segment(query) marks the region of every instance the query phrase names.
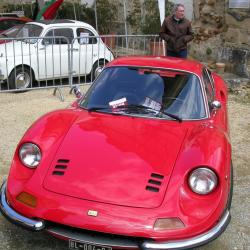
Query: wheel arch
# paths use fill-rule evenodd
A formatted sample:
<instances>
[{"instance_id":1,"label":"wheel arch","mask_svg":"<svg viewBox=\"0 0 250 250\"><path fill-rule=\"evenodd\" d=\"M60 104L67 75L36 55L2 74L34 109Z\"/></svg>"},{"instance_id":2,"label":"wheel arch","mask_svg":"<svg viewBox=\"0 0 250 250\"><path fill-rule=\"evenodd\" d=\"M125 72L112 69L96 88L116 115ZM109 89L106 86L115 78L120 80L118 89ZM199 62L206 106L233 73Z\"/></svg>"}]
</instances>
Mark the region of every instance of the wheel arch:
<instances>
[{"instance_id":1,"label":"wheel arch","mask_svg":"<svg viewBox=\"0 0 250 250\"><path fill-rule=\"evenodd\" d=\"M110 62L105 58L99 58L93 63L92 67L90 75L91 73L91 79L92 81L96 79L94 78L98 77L95 75L95 72L98 67L98 65L104 64L103 65L103 67L106 67L104 66Z\"/></svg>"},{"instance_id":2,"label":"wheel arch","mask_svg":"<svg viewBox=\"0 0 250 250\"><path fill-rule=\"evenodd\" d=\"M29 69L32 74L33 80L36 80L36 75L34 70L30 65L26 64L21 64L14 66L12 70L9 72L8 77L10 77L10 76L17 68L21 68L23 67Z\"/></svg>"},{"instance_id":3,"label":"wheel arch","mask_svg":"<svg viewBox=\"0 0 250 250\"><path fill-rule=\"evenodd\" d=\"M93 66L99 62L100 64L100 62L104 62L105 64L105 65L110 62L107 58L98 58L98 60L97 58L93 64L92 69L93 67Z\"/></svg>"}]
</instances>

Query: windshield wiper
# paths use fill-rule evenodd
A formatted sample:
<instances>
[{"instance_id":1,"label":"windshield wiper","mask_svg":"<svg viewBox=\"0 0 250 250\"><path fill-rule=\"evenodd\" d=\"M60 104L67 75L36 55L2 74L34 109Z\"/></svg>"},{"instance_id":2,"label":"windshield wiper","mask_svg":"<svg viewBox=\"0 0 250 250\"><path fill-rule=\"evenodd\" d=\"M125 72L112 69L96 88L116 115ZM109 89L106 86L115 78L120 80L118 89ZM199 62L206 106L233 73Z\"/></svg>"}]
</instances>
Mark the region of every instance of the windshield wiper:
<instances>
[{"instance_id":1,"label":"windshield wiper","mask_svg":"<svg viewBox=\"0 0 250 250\"><path fill-rule=\"evenodd\" d=\"M153 111L154 113L158 113L166 115L180 122L182 122L182 119L178 116L164 111L162 107L160 110L154 109L150 107L138 104L130 104L126 105L123 105L115 107L118 109L130 109L141 110L139 109L144 110Z\"/></svg>"},{"instance_id":2,"label":"windshield wiper","mask_svg":"<svg viewBox=\"0 0 250 250\"><path fill-rule=\"evenodd\" d=\"M105 107L95 106L87 109L89 112L101 110L110 109L110 107Z\"/></svg>"},{"instance_id":3,"label":"windshield wiper","mask_svg":"<svg viewBox=\"0 0 250 250\"><path fill-rule=\"evenodd\" d=\"M182 118L181 118L178 116L171 113L166 112L162 110L160 112L163 114L168 116L180 122L182 122Z\"/></svg>"},{"instance_id":4,"label":"windshield wiper","mask_svg":"<svg viewBox=\"0 0 250 250\"><path fill-rule=\"evenodd\" d=\"M97 107L92 107L87 109L88 112L93 112L97 111L98 113L98 111L107 110L111 110L114 108L110 107L101 107L95 106ZM120 113L113 112L109 112L109 114L118 115L120 115Z\"/></svg>"},{"instance_id":5,"label":"windshield wiper","mask_svg":"<svg viewBox=\"0 0 250 250\"><path fill-rule=\"evenodd\" d=\"M153 111L154 113L163 114L168 116L180 122L182 122L182 119L178 116L164 111L162 108L159 110L154 109L150 107L138 104L129 104L127 105L121 105L114 108L110 107L102 107L98 106L89 108L87 110L90 112L95 111L99 111L107 109L108 110L127 110L129 109L134 110L138 110ZM119 115L119 113L111 112L111 114Z\"/></svg>"}]
</instances>

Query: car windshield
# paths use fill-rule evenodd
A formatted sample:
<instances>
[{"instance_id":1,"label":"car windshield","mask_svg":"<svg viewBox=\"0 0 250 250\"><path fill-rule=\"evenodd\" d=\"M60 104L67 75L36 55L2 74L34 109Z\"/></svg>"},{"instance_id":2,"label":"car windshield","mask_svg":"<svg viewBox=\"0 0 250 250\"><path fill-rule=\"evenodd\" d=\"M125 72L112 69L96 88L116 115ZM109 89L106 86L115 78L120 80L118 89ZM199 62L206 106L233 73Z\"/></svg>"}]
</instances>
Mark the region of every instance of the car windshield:
<instances>
[{"instance_id":1,"label":"car windshield","mask_svg":"<svg viewBox=\"0 0 250 250\"><path fill-rule=\"evenodd\" d=\"M0 37L8 37L12 38L16 37L16 36L18 32L24 25L22 24L20 25L16 25L4 31L0 34Z\"/></svg>"},{"instance_id":2,"label":"car windshield","mask_svg":"<svg viewBox=\"0 0 250 250\"><path fill-rule=\"evenodd\" d=\"M141 116L169 119L178 118L186 120L200 119L205 118L206 114L199 78L195 75L190 73L179 71L150 68L128 67L111 67L105 69L95 81L80 104L81 107L92 111Z\"/></svg>"},{"instance_id":3,"label":"car windshield","mask_svg":"<svg viewBox=\"0 0 250 250\"><path fill-rule=\"evenodd\" d=\"M16 38L21 38L25 37L25 38L29 37L29 39L25 39L25 42L33 43L37 42L37 39L34 38L39 37L43 29L41 26L33 24L25 24L19 31L16 35Z\"/></svg>"}]
</instances>

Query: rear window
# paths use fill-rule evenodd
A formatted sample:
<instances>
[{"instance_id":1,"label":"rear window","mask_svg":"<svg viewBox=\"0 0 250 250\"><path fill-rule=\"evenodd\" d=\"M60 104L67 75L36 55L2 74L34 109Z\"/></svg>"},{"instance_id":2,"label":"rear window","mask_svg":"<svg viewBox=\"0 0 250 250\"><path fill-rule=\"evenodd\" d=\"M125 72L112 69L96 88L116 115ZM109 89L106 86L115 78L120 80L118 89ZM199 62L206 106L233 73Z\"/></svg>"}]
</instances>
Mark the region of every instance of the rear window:
<instances>
[{"instance_id":1,"label":"rear window","mask_svg":"<svg viewBox=\"0 0 250 250\"><path fill-rule=\"evenodd\" d=\"M83 28L78 28L77 31L77 36L79 39L78 38L78 43L82 45L85 44L95 44L97 43L97 39L93 36L95 36L90 30Z\"/></svg>"}]
</instances>

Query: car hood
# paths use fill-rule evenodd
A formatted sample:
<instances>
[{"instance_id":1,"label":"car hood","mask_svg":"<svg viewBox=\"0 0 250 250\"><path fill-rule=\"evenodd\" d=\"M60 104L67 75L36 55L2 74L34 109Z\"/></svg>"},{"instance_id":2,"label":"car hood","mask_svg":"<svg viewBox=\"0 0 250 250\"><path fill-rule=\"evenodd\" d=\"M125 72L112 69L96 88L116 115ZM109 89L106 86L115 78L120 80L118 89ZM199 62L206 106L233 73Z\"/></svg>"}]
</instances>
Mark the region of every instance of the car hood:
<instances>
[{"instance_id":1,"label":"car hood","mask_svg":"<svg viewBox=\"0 0 250 250\"><path fill-rule=\"evenodd\" d=\"M73 124L69 130L57 152L53 161L49 168L43 183L45 189L60 194L82 199L99 202L126 206L152 208L160 206L163 200L175 162L179 152L187 130L183 128L181 123L173 121L140 118L93 113L89 113L77 119Z\"/></svg>"}]
</instances>

